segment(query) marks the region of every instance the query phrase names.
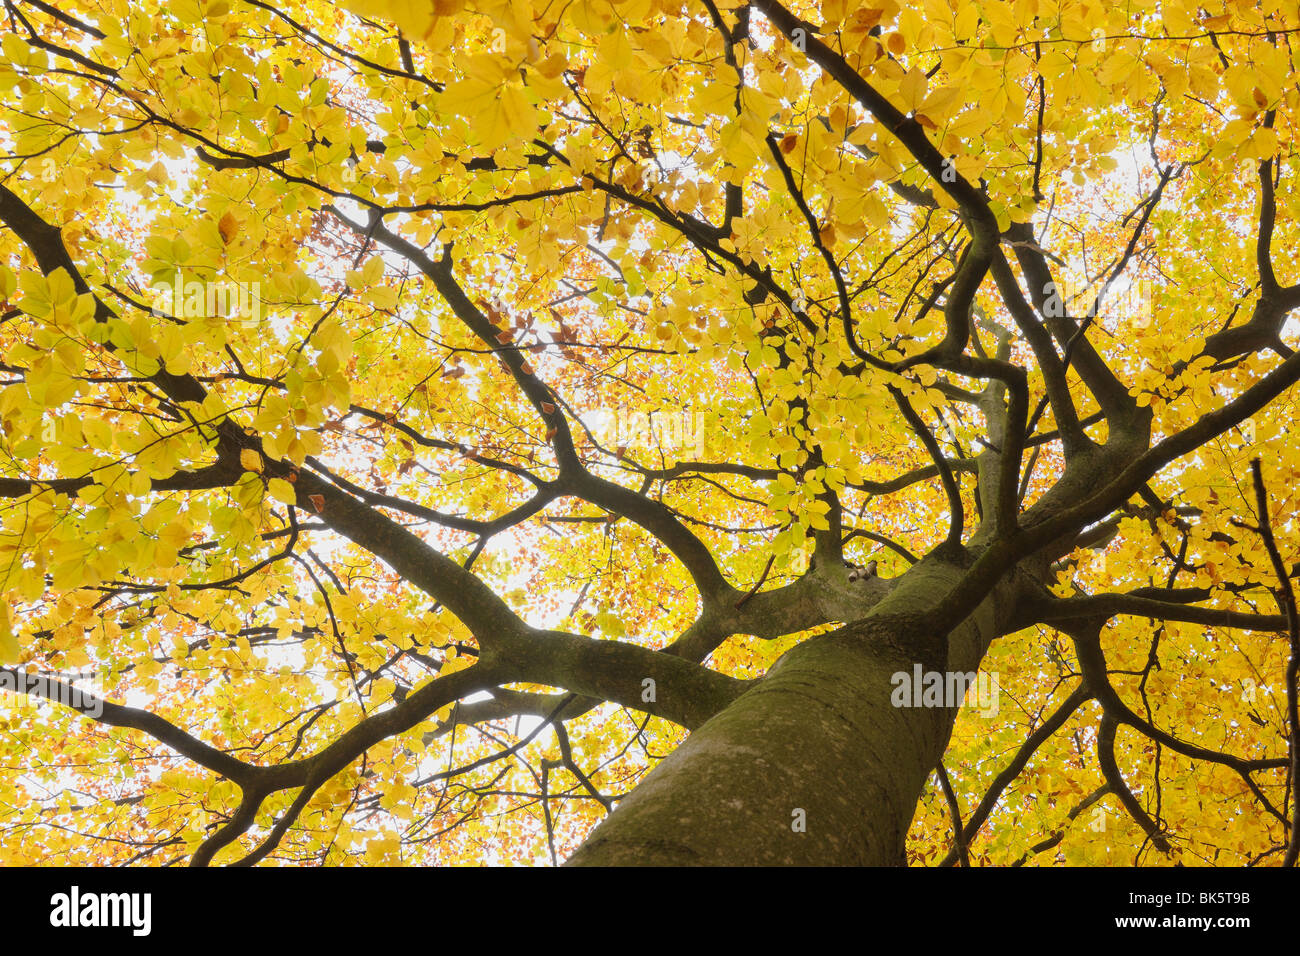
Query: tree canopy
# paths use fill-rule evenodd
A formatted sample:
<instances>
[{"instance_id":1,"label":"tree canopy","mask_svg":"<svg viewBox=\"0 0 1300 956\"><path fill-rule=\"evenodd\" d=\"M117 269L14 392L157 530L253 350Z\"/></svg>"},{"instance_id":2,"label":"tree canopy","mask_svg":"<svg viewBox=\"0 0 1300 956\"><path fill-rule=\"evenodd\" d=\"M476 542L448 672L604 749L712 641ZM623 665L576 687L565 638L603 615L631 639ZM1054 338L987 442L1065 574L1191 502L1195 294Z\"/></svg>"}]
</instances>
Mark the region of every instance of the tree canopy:
<instances>
[{"instance_id":1,"label":"tree canopy","mask_svg":"<svg viewBox=\"0 0 1300 956\"><path fill-rule=\"evenodd\" d=\"M366 864L613 862L908 862L918 864L1295 864L1300 828L1297 697L1300 456L1295 448L1300 220L1296 172L1300 13L1291 0L959 0L780 3L775 0L286 0L4 0L0 77L0 665L0 810L0 862ZM979 674L966 700L927 696L929 675Z\"/></svg>"}]
</instances>

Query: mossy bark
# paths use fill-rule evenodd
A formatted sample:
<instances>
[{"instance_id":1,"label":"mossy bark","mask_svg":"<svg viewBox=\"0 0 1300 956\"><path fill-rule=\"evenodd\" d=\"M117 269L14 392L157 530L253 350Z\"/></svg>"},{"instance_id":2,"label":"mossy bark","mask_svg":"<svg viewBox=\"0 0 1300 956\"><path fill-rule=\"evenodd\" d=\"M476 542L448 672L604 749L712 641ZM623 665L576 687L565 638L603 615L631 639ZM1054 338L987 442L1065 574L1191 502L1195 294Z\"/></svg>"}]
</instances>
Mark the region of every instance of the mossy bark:
<instances>
[{"instance_id":1,"label":"mossy bark","mask_svg":"<svg viewBox=\"0 0 1300 956\"><path fill-rule=\"evenodd\" d=\"M905 836L927 779L944 753L958 710L946 707L895 707L891 701L895 673L911 674L916 663L928 671L973 671L1011 612L1010 583L1004 584L950 635L926 634L925 612L960 572L959 568L935 564L917 568L866 619L802 642L781 658L764 679L703 725L641 782L567 862L571 865L903 865Z\"/></svg>"}]
</instances>

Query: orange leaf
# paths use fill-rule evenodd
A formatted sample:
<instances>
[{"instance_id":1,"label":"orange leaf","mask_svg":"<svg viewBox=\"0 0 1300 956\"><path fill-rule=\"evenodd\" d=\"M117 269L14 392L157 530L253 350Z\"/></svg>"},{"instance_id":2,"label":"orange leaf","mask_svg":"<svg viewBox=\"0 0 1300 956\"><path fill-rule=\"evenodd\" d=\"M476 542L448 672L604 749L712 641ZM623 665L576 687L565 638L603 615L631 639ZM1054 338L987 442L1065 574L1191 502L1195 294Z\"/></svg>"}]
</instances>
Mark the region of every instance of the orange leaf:
<instances>
[{"instance_id":1,"label":"orange leaf","mask_svg":"<svg viewBox=\"0 0 1300 956\"><path fill-rule=\"evenodd\" d=\"M218 223L218 229L224 243L229 244L239 232L239 224L231 212L227 211L220 219Z\"/></svg>"}]
</instances>

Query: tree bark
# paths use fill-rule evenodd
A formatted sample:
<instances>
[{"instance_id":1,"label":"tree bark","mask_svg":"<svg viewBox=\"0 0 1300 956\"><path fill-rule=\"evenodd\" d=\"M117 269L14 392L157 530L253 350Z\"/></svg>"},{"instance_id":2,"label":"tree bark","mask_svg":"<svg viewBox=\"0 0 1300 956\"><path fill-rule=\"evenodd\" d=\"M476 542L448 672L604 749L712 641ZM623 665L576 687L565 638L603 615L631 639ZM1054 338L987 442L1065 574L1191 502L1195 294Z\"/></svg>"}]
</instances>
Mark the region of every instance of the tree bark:
<instances>
[{"instance_id":1,"label":"tree bark","mask_svg":"<svg viewBox=\"0 0 1300 956\"><path fill-rule=\"evenodd\" d=\"M927 671L975 671L992 641L1011 618L1016 575L1009 573L980 606L948 636L926 630L926 613L958 578L961 568L928 559L909 571L890 595L860 621L803 642L784 654L765 678L698 729L638 785L570 858L567 865L905 865L905 837L926 781L945 752L958 707L893 707L894 674L912 675L916 663Z\"/></svg>"}]
</instances>

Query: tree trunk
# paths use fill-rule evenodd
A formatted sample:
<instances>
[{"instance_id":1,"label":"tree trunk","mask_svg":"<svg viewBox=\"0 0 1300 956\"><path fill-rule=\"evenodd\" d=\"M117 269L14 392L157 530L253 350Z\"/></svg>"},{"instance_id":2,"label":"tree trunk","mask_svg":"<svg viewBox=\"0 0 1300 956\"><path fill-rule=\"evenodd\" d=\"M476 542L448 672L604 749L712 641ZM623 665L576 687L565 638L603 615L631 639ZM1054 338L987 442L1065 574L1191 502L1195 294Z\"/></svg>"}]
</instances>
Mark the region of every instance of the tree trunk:
<instances>
[{"instance_id":1,"label":"tree trunk","mask_svg":"<svg viewBox=\"0 0 1300 956\"><path fill-rule=\"evenodd\" d=\"M570 858L569 865L904 865L905 837L926 781L945 751L957 713L956 707L893 706L894 674L911 676L917 663L926 671L973 671L1011 613L1012 574L947 638L925 632L925 616L961 572L958 568L927 559L904 575L896 589L863 620L802 642L782 657L761 682L699 728L635 788Z\"/></svg>"}]
</instances>

